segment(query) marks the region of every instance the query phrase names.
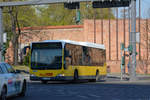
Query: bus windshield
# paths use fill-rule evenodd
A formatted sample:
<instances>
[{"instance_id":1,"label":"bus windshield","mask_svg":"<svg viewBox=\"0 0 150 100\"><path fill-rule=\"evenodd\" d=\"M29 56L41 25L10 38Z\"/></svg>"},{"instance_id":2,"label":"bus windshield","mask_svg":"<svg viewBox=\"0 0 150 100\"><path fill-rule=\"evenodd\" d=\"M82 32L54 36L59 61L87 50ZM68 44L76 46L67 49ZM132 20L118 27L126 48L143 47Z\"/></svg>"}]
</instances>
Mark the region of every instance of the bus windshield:
<instances>
[{"instance_id":1,"label":"bus windshield","mask_svg":"<svg viewBox=\"0 0 150 100\"><path fill-rule=\"evenodd\" d=\"M61 69L62 63L62 48L61 43L42 43L38 44L34 44L32 45L31 60L31 69L38 69L42 70L46 69L44 70L49 69Z\"/></svg>"}]
</instances>

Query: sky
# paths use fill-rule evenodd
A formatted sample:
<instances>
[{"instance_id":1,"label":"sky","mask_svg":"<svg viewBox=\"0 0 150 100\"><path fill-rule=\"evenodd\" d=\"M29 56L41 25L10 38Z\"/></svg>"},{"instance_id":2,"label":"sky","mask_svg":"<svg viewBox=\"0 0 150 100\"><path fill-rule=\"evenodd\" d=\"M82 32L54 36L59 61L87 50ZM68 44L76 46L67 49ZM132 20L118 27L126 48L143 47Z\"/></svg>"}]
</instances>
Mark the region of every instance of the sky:
<instances>
[{"instance_id":1,"label":"sky","mask_svg":"<svg viewBox=\"0 0 150 100\"><path fill-rule=\"evenodd\" d=\"M150 10L150 4L150 0L141 0L141 14L142 18L150 18L150 11L148 13L148 10ZM138 7L139 0L137 0L137 9L139 6ZM138 10L137 13L138 15Z\"/></svg>"},{"instance_id":2,"label":"sky","mask_svg":"<svg viewBox=\"0 0 150 100\"><path fill-rule=\"evenodd\" d=\"M141 16L143 19L150 18L150 0L141 0ZM139 0L137 0L136 3L136 9L137 7L136 12L138 18L139 16ZM120 7L119 10L119 18L122 18L123 13L122 15L121 10L122 12L124 8L123 7ZM114 8L113 12L116 17L116 13L115 15L116 11ZM128 9L128 7L127 7L124 9ZM127 14L128 16L128 13Z\"/></svg>"}]
</instances>

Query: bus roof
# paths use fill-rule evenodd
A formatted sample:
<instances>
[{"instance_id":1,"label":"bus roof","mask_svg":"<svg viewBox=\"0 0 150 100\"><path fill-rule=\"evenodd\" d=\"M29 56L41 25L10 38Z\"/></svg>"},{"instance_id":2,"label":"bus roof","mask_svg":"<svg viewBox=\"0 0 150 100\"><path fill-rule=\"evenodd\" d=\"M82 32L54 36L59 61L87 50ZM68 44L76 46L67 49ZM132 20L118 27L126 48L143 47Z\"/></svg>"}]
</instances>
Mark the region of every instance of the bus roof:
<instances>
[{"instance_id":1,"label":"bus roof","mask_svg":"<svg viewBox=\"0 0 150 100\"><path fill-rule=\"evenodd\" d=\"M101 44L92 43L88 42L80 42L68 40L44 40L46 41L38 42L31 42L34 43L42 43L46 42L44 43L49 42L60 42L64 44L68 43L71 44L84 46L96 48L105 49L105 46Z\"/></svg>"}]
</instances>

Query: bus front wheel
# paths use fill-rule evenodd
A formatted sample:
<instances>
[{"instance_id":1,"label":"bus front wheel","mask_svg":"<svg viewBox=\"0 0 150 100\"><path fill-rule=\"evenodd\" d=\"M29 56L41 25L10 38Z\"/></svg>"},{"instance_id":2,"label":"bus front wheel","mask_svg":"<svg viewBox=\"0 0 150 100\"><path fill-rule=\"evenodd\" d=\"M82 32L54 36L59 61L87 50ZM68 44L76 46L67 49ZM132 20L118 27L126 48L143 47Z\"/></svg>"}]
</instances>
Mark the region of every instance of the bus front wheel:
<instances>
[{"instance_id":1,"label":"bus front wheel","mask_svg":"<svg viewBox=\"0 0 150 100\"><path fill-rule=\"evenodd\" d=\"M95 79L90 79L89 82L95 82L99 81L99 71L96 71Z\"/></svg>"},{"instance_id":2,"label":"bus front wheel","mask_svg":"<svg viewBox=\"0 0 150 100\"><path fill-rule=\"evenodd\" d=\"M42 84L47 84L48 82L49 81L42 80L42 82L41 80Z\"/></svg>"}]
</instances>

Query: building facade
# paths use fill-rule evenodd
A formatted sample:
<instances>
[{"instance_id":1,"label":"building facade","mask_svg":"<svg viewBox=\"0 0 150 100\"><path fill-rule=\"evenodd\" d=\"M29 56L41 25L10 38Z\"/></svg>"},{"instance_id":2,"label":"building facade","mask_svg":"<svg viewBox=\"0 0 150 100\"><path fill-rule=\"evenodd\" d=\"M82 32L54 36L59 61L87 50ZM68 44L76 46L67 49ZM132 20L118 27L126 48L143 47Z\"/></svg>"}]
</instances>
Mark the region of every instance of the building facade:
<instances>
[{"instance_id":1,"label":"building facade","mask_svg":"<svg viewBox=\"0 0 150 100\"><path fill-rule=\"evenodd\" d=\"M22 32L18 40L20 45L18 50L20 55L23 48L28 45L32 42L47 40L71 40L75 41L92 42L100 44L104 44L106 48L106 55L108 70L109 72L116 73L120 72L120 68L121 52L120 45L121 43L125 43L125 47L128 47L129 43L129 37L130 25L128 20L123 20L119 19L118 21L114 20L84 20L84 24L82 25L78 25L58 26L53 26L33 27L28 27L22 28ZM150 28L148 24L150 20L141 19L140 22L141 24L138 23L139 20L137 18L137 32L139 32L140 30L141 36L141 41L139 45L137 42L137 53L138 51L137 60L137 73L150 73L149 58L149 31L148 31ZM11 43L10 44L5 57L7 62L13 62L13 47ZM128 57L126 57L126 60L125 71L128 72L127 63L128 65ZM21 59L21 56L18 57Z\"/></svg>"}]
</instances>

